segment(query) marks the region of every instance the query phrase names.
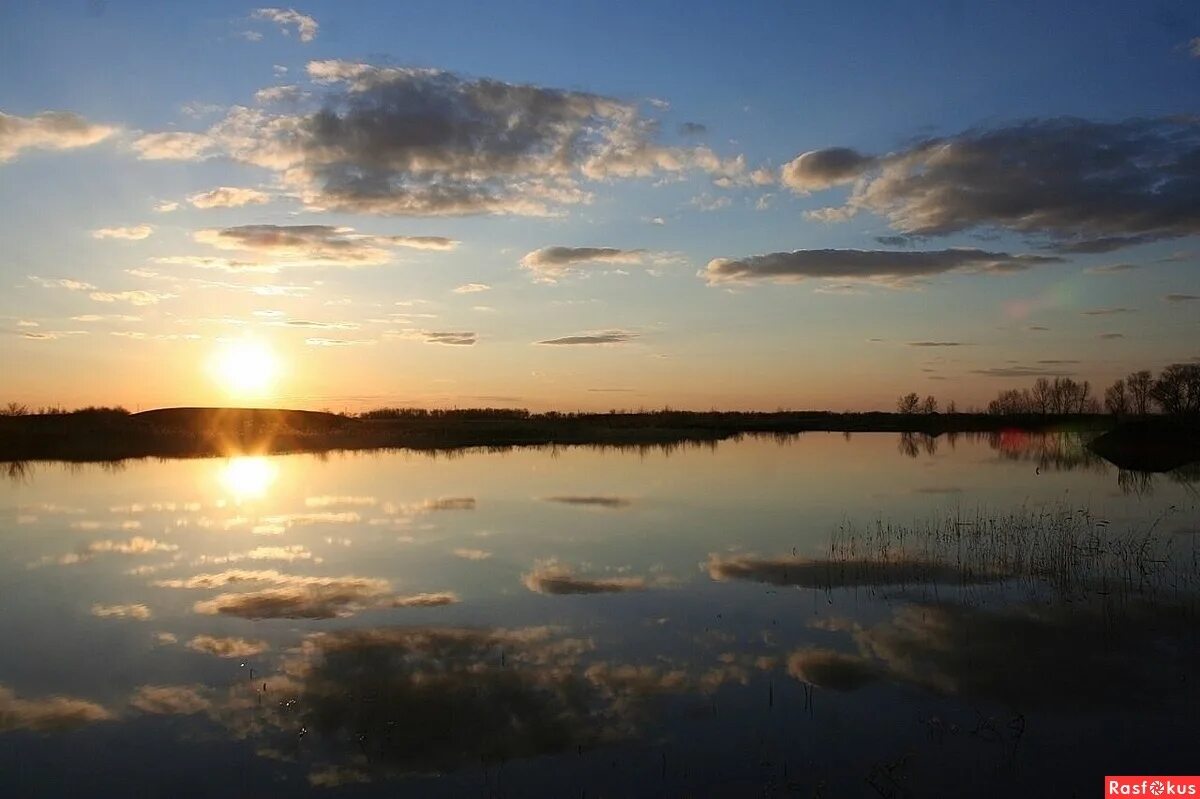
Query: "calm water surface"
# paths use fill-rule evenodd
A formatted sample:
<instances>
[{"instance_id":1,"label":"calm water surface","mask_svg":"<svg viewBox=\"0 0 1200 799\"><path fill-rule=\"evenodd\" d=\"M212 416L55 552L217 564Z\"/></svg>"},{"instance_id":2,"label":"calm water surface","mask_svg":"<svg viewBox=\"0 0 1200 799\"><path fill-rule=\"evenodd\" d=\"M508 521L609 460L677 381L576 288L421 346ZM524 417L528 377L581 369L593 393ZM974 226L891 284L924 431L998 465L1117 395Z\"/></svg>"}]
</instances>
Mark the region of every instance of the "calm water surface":
<instances>
[{"instance_id":1,"label":"calm water surface","mask_svg":"<svg viewBox=\"0 0 1200 799\"><path fill-rule=\"evenodd\" d=\"M1020 435L923 439L884 434L810 434L782 441L764 438L669 450L542 449L446 454L389 453L132 462L116 466L12 465L0 496L0 794L7 796L258 796L303 794L473 796L1095 796L1104 774L1188 774L1200 767L1200 604L1196 600L1200 515L1195 471L1153 476L1126 474L1088 455L1076 438Z\"/></svg>"}]
</instances>

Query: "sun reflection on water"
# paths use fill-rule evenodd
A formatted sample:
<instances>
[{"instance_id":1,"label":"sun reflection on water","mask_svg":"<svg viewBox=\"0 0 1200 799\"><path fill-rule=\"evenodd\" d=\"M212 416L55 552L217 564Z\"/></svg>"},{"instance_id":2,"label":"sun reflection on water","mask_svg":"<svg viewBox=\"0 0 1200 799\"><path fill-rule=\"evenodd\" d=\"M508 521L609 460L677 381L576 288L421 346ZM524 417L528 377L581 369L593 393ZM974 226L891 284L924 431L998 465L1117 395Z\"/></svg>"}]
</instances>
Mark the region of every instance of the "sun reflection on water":
<instances>
[{"instance_id":1,"label":"sun reflection on water","mask_svg":"<svg viewBox=\"0 0 1200 799\"><path fill-rule=\"evenodd\" d=\"M220 482L229 493L238 501L261 498L265 496L278 476L278 468L272 460L261 456L237 456L229 459L222 468L220 474Z\"/></svg>"}]
</instances>

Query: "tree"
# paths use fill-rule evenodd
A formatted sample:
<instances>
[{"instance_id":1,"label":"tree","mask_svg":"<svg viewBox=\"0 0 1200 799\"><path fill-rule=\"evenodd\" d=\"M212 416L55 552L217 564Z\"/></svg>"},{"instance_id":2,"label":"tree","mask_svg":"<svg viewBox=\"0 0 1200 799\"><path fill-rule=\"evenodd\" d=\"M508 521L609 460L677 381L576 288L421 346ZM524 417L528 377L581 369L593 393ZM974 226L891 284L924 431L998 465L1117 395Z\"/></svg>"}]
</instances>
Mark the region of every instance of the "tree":
<instances>
[{"instance_id":1,"label":"tree","mask_svg":"<svg viewBox=\"0 0 1200 799\"><path fill-rule=\"evenodd\" d=\"M921 407L922 412L926 414L934 414L938 412L938 401L934 396L930 395L925 398L925 399Z\"/></svg>"},{"instance_id":2,"label":"tree","mask_svg":"<svg viewBox=\"0 0 1200 799\"><path fill-rule=\"evenodd\" d=\"M920 404L920 397L914 392L901 397L897 402L897 409L900 414L912 414L917 412Z\"/></svg>"},{"instance_id":3,"label":"tree","mask_svg":"<svg viewBox=\"0 0 1200 799\"><path fill-rule=\"evenodd\" d=\"M1107 409L1113 416L1120 417L1127 415L1131 406L1129 394L1126 389L1126 382L1122 379L1117 379L1105 392L1105 405Z\"/></svg>"},{"instance_id":4,"label":"tree","mask_svg":"<svg viewBox=\"0 0 1200 799\"><path fill-rule=\"evenodd\" d=\"M1140 416L1150 413L1151 389L1154 383L1152 373L1146 369L1129 374L1126 379L1126 385L1129 396L1130 413Z\"/></svg>"},{"instance_id":5,"label":"tree","mask_svg":"<svg viewBox=\"0 0 1200 799\"><path fill-rule=\"evenodd\" d=\"M945 409L945 413L950 414L957 414L957 407L955 402L956 401L952 400L947 403L947 405Z\"/></svg>"},{"instance_id":6,"label":"tree","mask_svg":"<svg viewBox=\"0 0 1200 799\"><path fill-rule=\"evenodd\" d=\"M14 402L10 402L0 411L0 415L9 416L26 416L29 412L28 406Z\"/></svg>"},{"instance_id":7,"label":"tree","mask_svg":"<svg viewBox=\"0 0 1200 799\"><path fill-rule=\"evenodd\" d=\"M1164 413L1176 415L1189 415L1200 414L1200 364L1172 364L1164 369L1149 391L1151 397L1157 402Z\"/></svg>"},{"instance_id":8,"label":"tree","mask_svg":"<svg viewBox=\"0 0 1200 799\"><path fill-rule=\"evenodd\" d=\"M1050 381L1044 377L1039 377L1035 383L1032 391L1032 395L1035 411L1044 415L1049 413L1052 405L1053 390Z\"/></svg>"}]
</instances>

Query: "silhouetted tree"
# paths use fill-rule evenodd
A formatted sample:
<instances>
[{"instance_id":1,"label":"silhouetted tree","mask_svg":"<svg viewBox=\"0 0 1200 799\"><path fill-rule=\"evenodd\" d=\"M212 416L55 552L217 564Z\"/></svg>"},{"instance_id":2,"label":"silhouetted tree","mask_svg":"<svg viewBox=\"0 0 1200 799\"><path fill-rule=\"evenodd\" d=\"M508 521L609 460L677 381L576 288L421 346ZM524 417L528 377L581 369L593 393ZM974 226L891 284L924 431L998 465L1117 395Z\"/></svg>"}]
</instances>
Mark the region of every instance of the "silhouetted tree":
<instances>
[{"instance_id":1,"label":"silhouetted tree","mask_svg":"<svg viewBox=\"0 0 1200 799\"><path fill-rule=\"evenodd\" d=\"M897 409L900 414L911 414L916 413L920 405L920 396L914 392L903 396L897 401Z\"/></svg>"},{"instance_id":2,"label":"silhouetted tree","mask_svg":"<svg viewBox=\"0 0 1200 799\"><path fill-rule=\"evenodd\" d=\"M1049 380L1044 377L1036 379L1032 392L1032 397L1035 411L1042 414L1046 414L1050 412L1054 394L1053 388Z\"/></svg>"},{"instance_id":3,"label":"silhouetted tree","mask_svg":"<svg viewBox=\"0 0 1200 799\"><path fill-rule=\"evenodd\" d=\"M954 400L952 400L947 403L947 405L945 409L945 413L950 414L957 414L957 409L956 404Z\"/></svg>"},{"instance_id":4,"label":"silhouetted tree","mask_svg":"<svg viewBox=\"0 0 1200 799\"><path fill-rule=\"evenodd\" d=\"M938 401L934 396L930 395L924 399L921 408L922 412L926 414L934 414L938 412Z\"/></svg>"},{"instance_id":5,"label":"silhouetted tree","mask_svg":"<svg viewBox=\"0 0 1200 799\"><path fill-rule=\"evenodd\" d=\"M1145 415L1150 412L1151 392L1154 382L1152 373L1146 369L1129 374L1126 379L1126 385L1129 396L1130 412L1135 415Z\"/></svg>"},{"instance_id":6,"label":"silhouetted tree","mask_svg":"<svg viewBox=\"0 0 1200 799\"><path fill-rule=\"evenodd\" d=\"M1164 369L1151 388L1150 395L1166 414L1187 415L1200 414L1200 364L1172 364Z\"/></svg>"},{"instance_id":7,"label":"silhouetted tree","mask_svg":"<svg viewBox=\"0 0 1200 799\"><path fill-rule=\"evenodd\" d=\"M1117 379L1105 392L1105 405L1108 411L1115 416L1120 417L1128 414L1130 407L1130 399L1129 394L1126 389L1126 382L1122 379Z\"/></svg>"}]
</instances>

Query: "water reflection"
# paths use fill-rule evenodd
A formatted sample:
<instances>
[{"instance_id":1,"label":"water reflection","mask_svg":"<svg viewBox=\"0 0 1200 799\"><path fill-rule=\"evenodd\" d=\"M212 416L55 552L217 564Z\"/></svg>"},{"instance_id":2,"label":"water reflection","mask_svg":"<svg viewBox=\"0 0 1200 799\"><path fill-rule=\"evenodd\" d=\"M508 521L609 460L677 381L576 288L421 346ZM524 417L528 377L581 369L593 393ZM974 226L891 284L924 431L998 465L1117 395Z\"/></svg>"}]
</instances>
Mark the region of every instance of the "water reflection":
<instances>
[{"instance_id":1,"label":"water reflection","mask_svg":"<svg viewBox=\"0 0 1200 799\"><path fill-rule=\"evenodd\" d=\"M1200 507L1186 484L1160 478L1155 495L1113 494L1110 473L1077 455L1078 442L1001 435L912 440L863 434L751 439L666 454L577 449L478 452L439 458L405 454L135 462L118 474L40 468L35 479L0 484L0 576L11 600L0 608L0 638L25 643L0 650L0 791L14 795L112 795L174 781L160 770L203 768L217 793L260 795L340 789L371 795L702 795L719 789L735 795L961 795L964 784L980 795L1083 794L1114 762L1134 771L1186 770L1185 737L1200 698L1191 676L1200 664L1200 536ZM88 753L106 752L102 769Z\"/></svg>"}]
</instances>

